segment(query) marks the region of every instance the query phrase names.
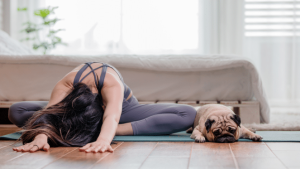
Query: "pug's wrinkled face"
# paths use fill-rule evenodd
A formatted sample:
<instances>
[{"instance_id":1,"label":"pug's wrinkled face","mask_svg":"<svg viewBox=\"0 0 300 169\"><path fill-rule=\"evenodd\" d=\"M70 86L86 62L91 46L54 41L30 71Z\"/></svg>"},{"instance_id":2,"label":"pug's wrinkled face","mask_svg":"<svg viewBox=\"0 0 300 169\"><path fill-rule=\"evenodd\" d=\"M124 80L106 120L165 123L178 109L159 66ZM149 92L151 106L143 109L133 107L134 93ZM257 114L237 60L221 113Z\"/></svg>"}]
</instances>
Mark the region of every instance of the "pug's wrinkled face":
<instances>
[{"instance_id":1,"label":"pug's wrinkled face","mask_svg":"<svg viewBox=\"0 0 300 169\"><path fill-rule=\"evenodd\" d=\"M239 137L239 129L241 122L240 118L229 109L215 109L214 112L210 113L210 115L207 119L205 123L206 133L206 138L210 141L221 143L231 143L237 141Z\"/></svg>"}]
</instances>

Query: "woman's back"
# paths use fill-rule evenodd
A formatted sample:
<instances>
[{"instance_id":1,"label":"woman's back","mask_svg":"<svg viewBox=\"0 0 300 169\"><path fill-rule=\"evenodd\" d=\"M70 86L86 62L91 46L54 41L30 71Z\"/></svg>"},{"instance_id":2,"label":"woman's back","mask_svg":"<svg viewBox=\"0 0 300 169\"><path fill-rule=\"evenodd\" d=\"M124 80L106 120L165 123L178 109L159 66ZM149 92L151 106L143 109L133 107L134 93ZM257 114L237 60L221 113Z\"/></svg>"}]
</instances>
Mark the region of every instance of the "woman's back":
<instances>
[{"instance_id":1,"label":"woman's back","mask_svg":"<svg viewBox=\"0 0 300 169\"><path fill-rule=\"evenodd\" d=\"M125 84L121 75L116 68L108 64L104 63L92 62L87 62L89 63L82 64L73 69L72 71L67 74L57 83L52 92L50 100L46 107L56 104L62 100L73 88L76 83L81 82L89 86L92 92L95 93L101 92L100 96L102 100L103 107L105 108L107 104L107 100L104 96L104 90L113 86L119 86L123 92L116 94L119 95L123 95L124 99L128 99L132 96L132 92L129 87Z\"/></svg>"},{"instance_id":2,"label":"woman's back","mask_svg":"<svg viewBox=\"0 0 300 169\"><path fill-rule=\"evenodd\" d=\"M81 64L75 68L63 77L58 83L65 86L66 87L70 90L73 86L74 80L79 71L85 66L85 64ZM94 74L89 72L91 72L91 68L89 67L83 71L80 77L81 82L84 83L90 87L93 93L98 93L97 87L95 83L95 82ZM118 74L113 68L109 67L108 66L106 72L105 77L103 83L103 87L104 87L108 84L115 83L117 82L122 84L123 83ZM97 79L100 79L103 67L100 68L94 71L97 77ZM92 64L90 64L93 69L95 69L104 65L101 63L95 62ZM100 81L96 81L99 86L98 82ZM91 73L88 75L86 74Z\"/></svg>"}]
</instances>

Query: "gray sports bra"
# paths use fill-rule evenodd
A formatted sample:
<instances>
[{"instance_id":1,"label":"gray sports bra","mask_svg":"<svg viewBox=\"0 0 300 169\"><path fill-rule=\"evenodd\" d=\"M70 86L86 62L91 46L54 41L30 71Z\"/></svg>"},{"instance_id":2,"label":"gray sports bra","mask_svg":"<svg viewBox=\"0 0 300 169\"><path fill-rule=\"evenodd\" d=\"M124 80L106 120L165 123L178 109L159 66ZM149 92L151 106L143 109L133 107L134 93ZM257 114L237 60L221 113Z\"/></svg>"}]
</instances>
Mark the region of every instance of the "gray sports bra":
<instances>
[{"instance_id":1,"label":"gray sports bra","mask_svg":"<svg viewBox=\"0 0 300 169\"><path fill-rule=\"evenodd\" d=\"M118 70L114 67L106 63L102 63L102 65L94 69L95 68L92 68L91 64L96 63L100 63L98 62L87 62L77 73L74 80L73 85L74 85L79 82L82 82L83 79L87 77L90 73L93 73L96 86L97 86L98 92L99 94L101 90L102 89L105 76L106 75L107 67L109 67L115 70L120 78L124 86L124 98L126 98L130 95L131 91L131 89L125 84L123 79L121 75ZM97 74L96 76L95 70L99 69L103 66L100 78L98 84L97 81ZM82 73L89 67L90 67L91 71L88 73L82 78L81 77ZM99 95L101 98L102 101L101 93L100 95Z\"/></svg>"}]
</instances>

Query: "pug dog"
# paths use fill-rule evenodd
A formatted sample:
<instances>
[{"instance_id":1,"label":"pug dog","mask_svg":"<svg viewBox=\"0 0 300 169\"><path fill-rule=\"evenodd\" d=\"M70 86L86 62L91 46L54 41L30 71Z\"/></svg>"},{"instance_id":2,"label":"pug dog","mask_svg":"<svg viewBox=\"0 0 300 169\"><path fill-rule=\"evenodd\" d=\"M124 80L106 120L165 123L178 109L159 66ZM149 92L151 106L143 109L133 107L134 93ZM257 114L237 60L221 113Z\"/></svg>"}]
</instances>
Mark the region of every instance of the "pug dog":
<instances>
[{"instance_id":1,"label":"pug dog","mask_svg":"<svg viewBox=\"0 0 300 169\"><path fill-rule=\"evenodd\" d=\"M190 133L192 130L191 138L196 140L195 141L203 144L207 140L211 142L226 143L231 143L236 141L240 138L249 139L255 141L260 141L264 138L252 132L248 129L244 127L241 123L240 117L235 114L231 109L223 105L217 104L208 104L203 106L202 106L197 110L197 114L195 119L193 128L190 128Z\"/></svg>"}]
</instances>

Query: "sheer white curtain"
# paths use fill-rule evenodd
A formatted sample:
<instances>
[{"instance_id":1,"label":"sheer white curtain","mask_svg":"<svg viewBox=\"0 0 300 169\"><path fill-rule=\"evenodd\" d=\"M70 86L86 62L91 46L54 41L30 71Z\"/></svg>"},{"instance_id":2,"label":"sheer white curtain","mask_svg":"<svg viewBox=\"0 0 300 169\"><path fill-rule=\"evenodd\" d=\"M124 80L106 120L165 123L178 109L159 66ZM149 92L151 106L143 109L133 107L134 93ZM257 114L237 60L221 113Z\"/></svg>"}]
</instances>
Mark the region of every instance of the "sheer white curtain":
<instances>
[{"instance_id":1,"label":"sheer white curtain","mask_svg":"<svg viewBox=\"0 0 300 169\"><path fill-rule=\"evenodd\" d=\"M199 11L200 15L199 19L200 25L200 32L199 41L201 42L201 46L203 50L200 52L207 54L216 54L235 55L242 56L243 51L244 31L244 0L200 0Z\"/></svg>"},{"instance_id":2,"label":"sheer white curtain","mask_svg":"<svg viewBox=\"0 0 300 169\"><path fill-rule=\"evenodd\" d=\"M201 28L203 37L199 37L202 41L203 52L209 54L231 54L236 55L250 59L254 64L262 77L263 85L267 94L269 102L274 111L293 112L300 112L300 23L300 0L232 0L201 0L198 2L202 3L203 13L199 20L203 23Z\"/></svg>"},{"instance_id":3,"label":"sheer white curtain","mask_svg":"<svg viewBox=\"0 0 300 169\"><path fill-rule=\"evenodd\" d=\"M261 74L266 91L269 98L269 101L272 107L278 107L293 108L295 109L290 111L299 111L300 105L300 65L300 31L299 33L300 25L300 0L270 0L266 1L250 0L245 0L245 31L244 52L244 56L252 59Z\"/></svg>"}]
</instances>

